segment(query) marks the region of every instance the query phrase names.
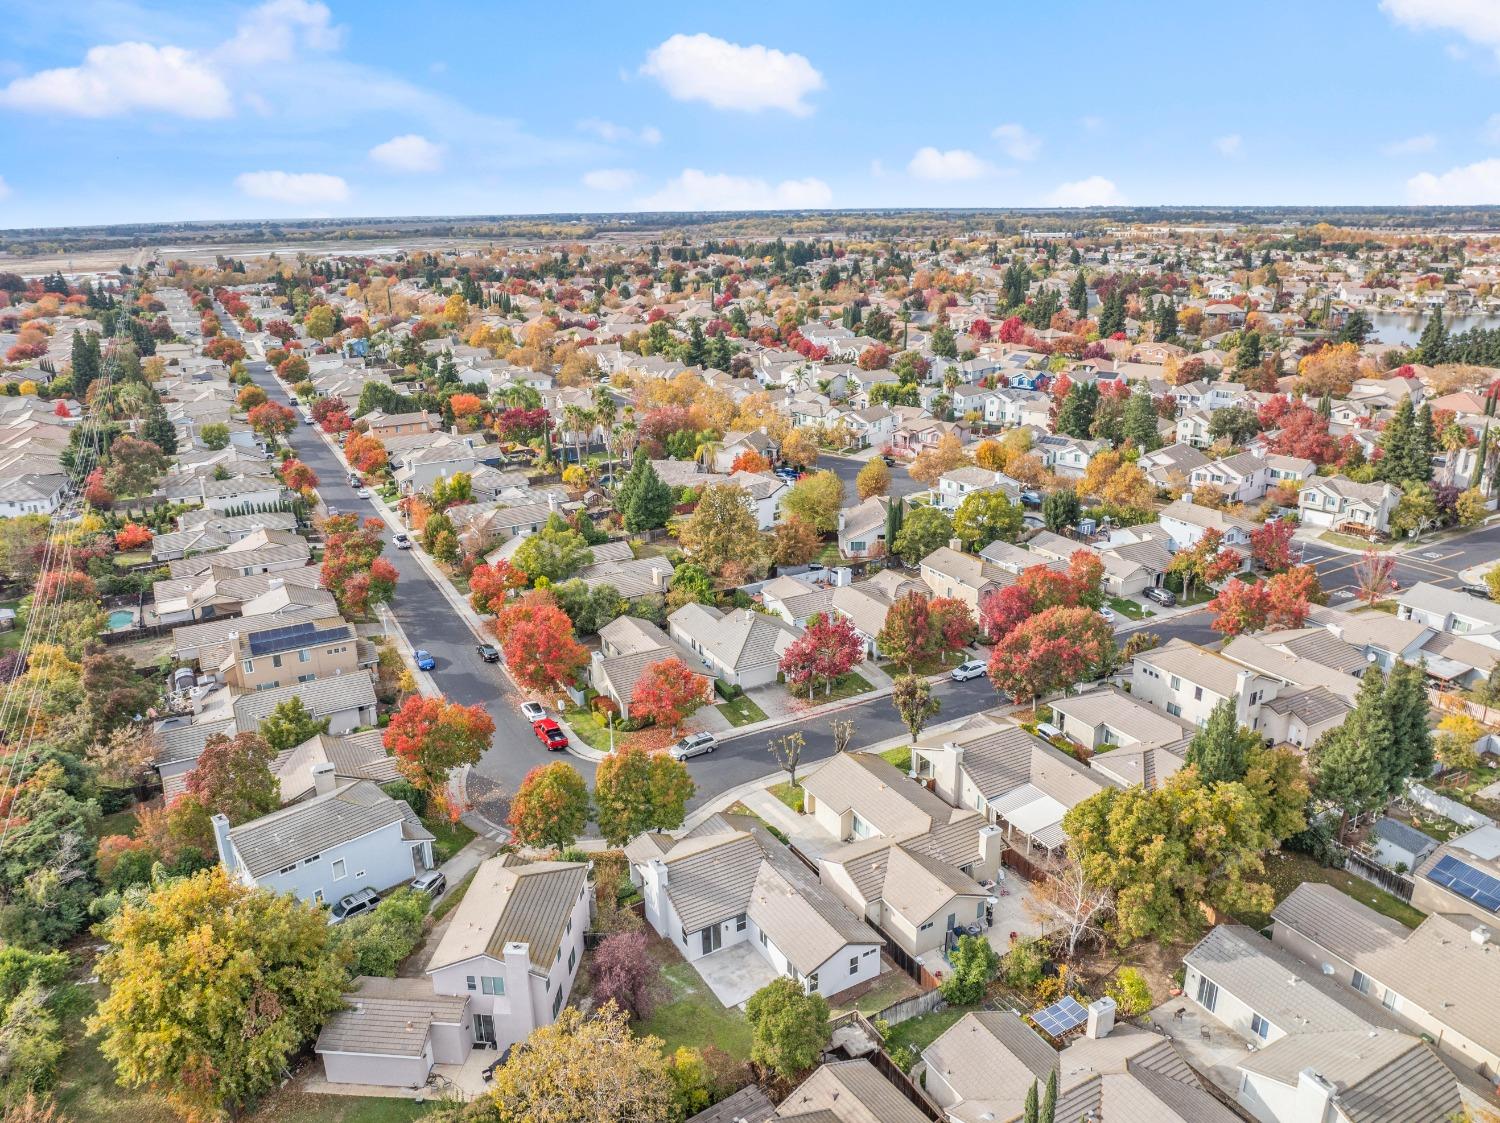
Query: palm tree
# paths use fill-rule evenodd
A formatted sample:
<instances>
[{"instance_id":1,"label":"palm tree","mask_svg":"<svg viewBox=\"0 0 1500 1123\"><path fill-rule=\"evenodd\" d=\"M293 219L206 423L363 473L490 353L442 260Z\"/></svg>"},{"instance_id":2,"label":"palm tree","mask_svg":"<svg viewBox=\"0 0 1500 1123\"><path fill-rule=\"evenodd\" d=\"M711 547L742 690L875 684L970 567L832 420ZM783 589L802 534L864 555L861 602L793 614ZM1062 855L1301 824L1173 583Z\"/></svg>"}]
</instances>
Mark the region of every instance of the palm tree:
<instances>
[{"instance_id":1,"label":"palm tree","mask_svg":"<svg viewBox=\"0 0 1500 1123\"><path fill-rule=\"evenodd\" d=\"M613 467L614 449L614 428L617 416L617 403L602 381L594 387L592 398L594 415L602 429L607 453Z\"/></svg>"},{"instance_id":2,"label":"palm tree","mask_svg":"<svg viewBox=\"0 0 1500 1123\"><path fill-rule=\"evenodd\" d=\"M1445 468L1445 473L1450 486L1455 483L1458 463L1458 453L1469 446L1470 435L1467 430L1456 422L1450 422L1440 435L1440 445L1447 452Z\"/></svg>"},{"instance_id":3,"label":"palm tree","mask_svg":"<svg viewBox=\"0 0 1500 1123\"><path fill-rule=\"evenodd\" d=\"M581 465L582 461L582 448L590 434L594 418L592 411L576 405L566 405L563 409L563 424L572 440L576 462Z\"/></svg>"}]
</instances>

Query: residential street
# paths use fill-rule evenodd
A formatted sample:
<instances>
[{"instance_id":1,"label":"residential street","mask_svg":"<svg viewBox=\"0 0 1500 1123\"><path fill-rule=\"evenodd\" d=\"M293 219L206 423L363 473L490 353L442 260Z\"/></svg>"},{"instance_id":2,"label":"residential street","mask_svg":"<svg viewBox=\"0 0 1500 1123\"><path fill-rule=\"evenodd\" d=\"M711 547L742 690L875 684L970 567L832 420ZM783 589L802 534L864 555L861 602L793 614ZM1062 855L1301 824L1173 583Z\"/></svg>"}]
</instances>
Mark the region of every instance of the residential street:
<instances>
[{"instance_id":1,"label":"residential street","mask_svg":"<svg viewBox=\"0 0 1500 1123\"><path fill-rule=\"evenodd\" d=\"M856 485L856 477L869 458L858 458L824 453L819 455L815 469L833 471L844 484L844 507L852 507L860 502ZM890 496L902 497L927 490L921 483L911 478L904 463L899 462L890 468Z\"/></svg>"}]
</instances>

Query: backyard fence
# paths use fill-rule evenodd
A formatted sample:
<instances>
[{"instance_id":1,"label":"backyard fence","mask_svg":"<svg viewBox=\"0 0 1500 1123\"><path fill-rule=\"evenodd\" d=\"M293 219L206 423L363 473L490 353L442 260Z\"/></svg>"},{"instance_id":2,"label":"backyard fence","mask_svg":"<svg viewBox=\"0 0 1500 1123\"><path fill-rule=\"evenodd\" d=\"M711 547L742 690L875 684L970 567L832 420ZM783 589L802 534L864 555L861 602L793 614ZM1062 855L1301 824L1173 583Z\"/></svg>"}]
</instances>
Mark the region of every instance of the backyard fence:
<instances>
[{"instance_id":1,"label":"backyard fence","mask_svg":"<svg viewBox=\"0 0 1500 1123\"><path fill-rule=\"evenodd\" d=\"M835 1031L844 1026L855 1025L878 1047L864 1056L913 1106L934 1123L940 1123L944 1118L942 1111L928 1096L921 1086L897 1065L885 1049L882 1037L875 1029L871 1021L857 1011L851 1011L832 1020L830 1027Z\"/></svg>"},{"instance_id":2,"label":"backyard fence","mask_svg":"<svg viewBox=\"0 0 1500 1123\"><path fill-rule=\"evenodd\" d=\"M1409 903L1413 894L1414 884L1411 879L1384 867L1359 852L1345 848L1340 848L1346 870Z\"/></svg>"},{"instance_id":3,"label":"backyard fence","mask_svg":"<svg viewBox=\"0 0 1500 1123\"><path fill-rule=\"evenodd\" d=\"M933 1012L946 1006L946 1002L939 990L934 989L893 1004L872 1015L871 1020L878 1022L882 1021L890 1025L895 1025Z\"/></svg>"},{"instance_id":4,"label":"backyard fence","mask_svg":"<svg viewBox=\"0 0 1500 1123\"><path fill-rule=\"evenodd\" d=\"M1495 825L1493 819L1463 804L1437 793L1417 782L1408 780L1406 787L1406 798L1426 809L1464 827L1472 828Z\"/></svg>"}]
</instances>

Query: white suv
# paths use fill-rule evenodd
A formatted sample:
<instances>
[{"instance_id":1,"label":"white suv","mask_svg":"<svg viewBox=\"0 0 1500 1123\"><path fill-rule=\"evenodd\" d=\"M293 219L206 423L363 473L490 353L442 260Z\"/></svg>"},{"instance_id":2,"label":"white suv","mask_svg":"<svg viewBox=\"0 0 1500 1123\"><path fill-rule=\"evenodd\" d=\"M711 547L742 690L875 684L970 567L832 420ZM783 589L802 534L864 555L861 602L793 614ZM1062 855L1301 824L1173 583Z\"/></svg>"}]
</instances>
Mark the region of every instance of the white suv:
<instances>
[{"instance_id":1,"label":"white suv","mask_svg":"<svg viewBox=\"0 0 1500 1123\"><path fill-rule=\"evenodd\" d=\"M686 736L680 740L669 749L669 753L674 760L682 761L698 755L712 753L716 745L716 739L713 734L706 732L700 732Z\"/></svg>"},{"instance_id":2,"label":"white suv","mask_svg":"<svg viewBox=\"0 0 1500 1123\"><path fill-rule=\"evenodd\" d=\"M981 660L969 660L956 667L951 673L950 677L953 681L960 682L987 675L987 665Z\"/></svg>"}]
</instances>

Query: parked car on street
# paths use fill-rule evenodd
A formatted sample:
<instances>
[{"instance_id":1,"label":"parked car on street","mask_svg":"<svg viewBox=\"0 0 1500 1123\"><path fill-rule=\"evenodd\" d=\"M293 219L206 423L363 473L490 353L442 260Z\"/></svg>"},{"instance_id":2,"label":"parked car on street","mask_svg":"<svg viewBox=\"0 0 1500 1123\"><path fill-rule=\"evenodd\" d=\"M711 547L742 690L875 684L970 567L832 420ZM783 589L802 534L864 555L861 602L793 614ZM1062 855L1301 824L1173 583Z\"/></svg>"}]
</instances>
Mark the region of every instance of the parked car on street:
<instances>
[{"instance_id":1,"label":"parked car on street","mask_svg":"<svg viewBox=\"0 0 1500 1123\"><path fill-rule=\"evenodd\" d=\"M566 749L569 743L566 735L556 721L550 718L544 718L533 723L533 732L549 751L560 751Z\"/></svg>"},{"instance_id":2,"label":"parked car on street","mask_svg":"<svg viewBox=\"0 0 1500 1123\"><path fill-rule=\"evenodd\" d=\"M987 675L987 665L982 660L968 660L956 667L950 674L951 680L960 682Z\"/></svg>"},{"instance_id":3,"label":"parked car on street","mask_svg":"<svg viewBox=\"0 0 1500 1123\"><path fill-rule=\"evenodd\" d=\"M1492 599L1490 591L1487 585L1479 584L1466 584L1461 586L1461 591L1471 596L1484 599Z\"/></svg>"},{"instance_id":4,"label":"parked car on street","mask_svg":"<svg viewBox=\"0 0 1500 1123\"><path fill-rule=\"evenodd\" d=\"M1142 596L1162 606L1171 607L1177 605L1177 596L1170 590L1163 587L1149 587L1143 590Z\"/></svg>"},{"instance_id":5,"label":"parked car on street","mask_svg":"<svg viewBox=\"0 0 1500 1123\"><path fill-rule=\"evenodd\" d=\"M372 496L370 491L367 487L361 486L356 489L355 493L358 498L364 499L368 499Z\"/></svg>"},{"instance_id":6,"label":"parked car on street","mask_svg":"<svg viewBox=\"0 0 1500 1123\"><path fill-rule=\"evenodd\" d=\"M1098 611L1100 616L1107 622L1113 624L1117 621L1117 615L1109 606L1101 606Z\"/></svg>"},{"instance_id":7,"label":"parked car on street","mask_svg":"<svg viewBox=\"0 0 1500 1123\"><path fill-rule=\"evenodd\" d=\"M428 671L435 669L436 664L435 659L430 653L424 649L417 649L414 653L416 665L419 670Z\"/></svg>"},{"instance_id":8,"label":"parked car on street","mask_svg":"<svg viewBox=\"0 0 1500 1123\"><path fill-rule=\"evenodd\" d=\"M338 924L350 918L373 910L380 901L380 894L373 889L367 888L345 896L332 906L330 912L329 925Z\"/></svg>"},{"instance_id":9,"label":"parked car on street","mask_svg":"<svg viewBox=\"0 0 1500 1123\"><path fill-rule=\"evenodd\" d=\"M402 550L409 550L412 544L407 534L403 533L396 533L392 539L396 548Z\"/></svg>"},{"instance_id":10,"label":"parked car on street","mask_svg":"<svg viewBox=\"0 0 1500 1123\"><path fill-rule=\"evenodd\" d=\"M492 663L498 663L501 658L501 651L494 645L486 643L481 643L476 646L476 650L479 655L485 662Z\"/></svg>"},{"instance_id":11,"label":"parked car on street","mask_svg":"<svg viewBox=\"0 0 1500 1123\"><path fill-rule=\"evenodd\" d=\"M433 898L440 896L447 886L445 874L439 870L430 870L419 875L412 882L410 888L419 893L424 893Z\"/></svg>"},{"instance_id":12,"label":"parked car on street","mask_svg":"<svg viewBox=\"0 0 1500 1123\"><path fill-rule=\"evenodd\" d=\"M525 719L534 723L546 717L547 713L544 707L539 701L529 700L521 704L520 712Z\"/></svg>"},{"instance_id":13,"label":"parked car on street","mask_svg":"<svg viewBox=\"0 0 1500 1123\"><path fill-rule=\"evenodd\" d=\"M713 734L706 732L700 732L687 735L676 743L668 750L671 757L675 760L682 761L698 755L712 753L716 745L716 739Z\"/></svg>"}]
</instances>

